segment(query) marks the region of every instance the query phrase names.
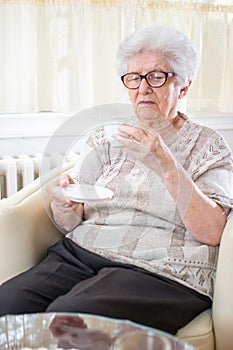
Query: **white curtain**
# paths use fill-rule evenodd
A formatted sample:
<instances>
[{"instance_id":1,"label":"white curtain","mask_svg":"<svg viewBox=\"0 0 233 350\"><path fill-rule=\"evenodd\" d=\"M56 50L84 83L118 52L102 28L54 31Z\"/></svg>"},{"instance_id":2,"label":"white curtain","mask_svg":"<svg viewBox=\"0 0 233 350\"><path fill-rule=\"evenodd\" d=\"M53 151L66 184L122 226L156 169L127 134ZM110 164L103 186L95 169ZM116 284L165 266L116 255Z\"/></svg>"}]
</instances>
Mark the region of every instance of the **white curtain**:
<instances>
[{"instance_id":1,"label":"white curtain","mask_svg":"<svg viewBox=\"0 0 233 350\"><path fill-rule=\"evenodd\" d=\"M186 101L188 111L204 113L220 112L233 113L233 1L229 0L216 1L212 0L193 1L121 0L18 0L0 0L0 41L1 45L0 60L0 112L29 113L48 111L67 113L72 113L99 104L121 102L128 102L128 97L115 70L115 56L118 45L124 37L136 29L156 23L172 25L188 35L200 52L202 57L199 74Z\"/></svg>"}]
</instances>

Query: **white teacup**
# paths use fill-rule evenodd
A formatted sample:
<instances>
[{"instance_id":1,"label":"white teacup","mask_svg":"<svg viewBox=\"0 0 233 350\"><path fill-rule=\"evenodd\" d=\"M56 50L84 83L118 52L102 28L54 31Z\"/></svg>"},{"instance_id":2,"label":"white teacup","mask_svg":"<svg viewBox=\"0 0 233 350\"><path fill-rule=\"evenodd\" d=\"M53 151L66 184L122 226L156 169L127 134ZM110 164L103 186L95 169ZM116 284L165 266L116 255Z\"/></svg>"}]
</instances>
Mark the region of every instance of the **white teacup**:
<instances>
[{"instance_id":1,"label":"white teacup","mask_svg":"<svg viewBox=\"0 0 233 350\"><path fill-rule=\"evenodd\" d=\"M119 131L119 127L124 124L132 126L134 124L132 120L132 119L119 118L111 122L104 124L105 132L105 134L107 138L112 145L112 146L117 147L121 146L120 142L117 141L114 136L117 134L119 134L123 136L127 136L127 135Z\"/></svg>"}]
</instances>

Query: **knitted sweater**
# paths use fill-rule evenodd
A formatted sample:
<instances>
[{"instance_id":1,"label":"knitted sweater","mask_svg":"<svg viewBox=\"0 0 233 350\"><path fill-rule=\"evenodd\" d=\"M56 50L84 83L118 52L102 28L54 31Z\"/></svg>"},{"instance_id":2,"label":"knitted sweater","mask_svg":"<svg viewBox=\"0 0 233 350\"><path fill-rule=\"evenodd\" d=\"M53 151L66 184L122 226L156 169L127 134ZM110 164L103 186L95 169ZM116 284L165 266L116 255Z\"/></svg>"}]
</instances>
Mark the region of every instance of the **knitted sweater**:
<instances>
[{"instance_id":1,"label":"knitted sweater","mask_svg":"<svg viewBox=\"0 0 233 350\"><path fill-rule=\"evenodd\" d=\"M183 223L175 202L167 191L161 178L154 172L122 151L121 147L115 147L107 140L104 125L91 130L86 140L85 153L75 172L78 179L81 183L97 184L110 189L115 193L112 199L84 203L84 222L67 235L77 244L86 249L114 261L132 264L179 282L212 298L218 253L218 247L209 246L198 241L187 231ZM233 161L231 151L221 136L214 130L191 120L183 115L186 120L181 129L166 142L170 150L192 179L204 193L225 208L233 208ZM180 187L181 194L189 200L189 194L182 192L182 183Z\"/></svg>"}]
</instances>

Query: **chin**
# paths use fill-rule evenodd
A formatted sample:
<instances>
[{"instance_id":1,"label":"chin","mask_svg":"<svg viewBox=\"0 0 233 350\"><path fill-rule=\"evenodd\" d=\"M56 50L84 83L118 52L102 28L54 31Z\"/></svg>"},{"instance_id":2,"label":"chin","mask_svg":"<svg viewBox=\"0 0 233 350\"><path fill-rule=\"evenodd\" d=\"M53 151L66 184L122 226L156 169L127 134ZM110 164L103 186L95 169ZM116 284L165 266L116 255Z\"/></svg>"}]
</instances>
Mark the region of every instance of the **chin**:
<instances>
[{"instance_id":1,"label":"chin","mask_svg":"<svg viewBox=\"0 0 233 350\"><path fill-rule=\"evenodd\" d=\"M135 112L136 114L138 119L141 120L148 120L152 121L160 115L159 111L155 107L155 105L151 104L142 104L137 106L136 105Z\"/></svg>"}]
</instances>

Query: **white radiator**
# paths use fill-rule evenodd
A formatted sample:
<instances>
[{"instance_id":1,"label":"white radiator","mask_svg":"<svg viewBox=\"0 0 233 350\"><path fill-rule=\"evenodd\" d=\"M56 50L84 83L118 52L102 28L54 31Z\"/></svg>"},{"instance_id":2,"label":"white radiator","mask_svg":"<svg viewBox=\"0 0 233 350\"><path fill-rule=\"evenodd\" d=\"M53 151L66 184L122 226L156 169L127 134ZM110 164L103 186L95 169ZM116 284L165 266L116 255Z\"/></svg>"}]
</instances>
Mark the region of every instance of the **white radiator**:
<instances>
[{"instance_id":1,"label":"white radiator","mask_svg":"<svg viewBox=\"0 0 233 350\"><path fill-rule=\"evenodd\" d=\"M21 154L20 156L14 157L7 155L0 159L0 199L8 197L27 185L40 176L40 170L42 162L42 156L43 158L43 175L47 171L59 166L64 162L64 155L58 154L51 156L45 156L41 154L38 154L31 156L25 154ZM77 154L74 154L67 159L66 162L77 159Z\"/></svg>"}]
</instances>

